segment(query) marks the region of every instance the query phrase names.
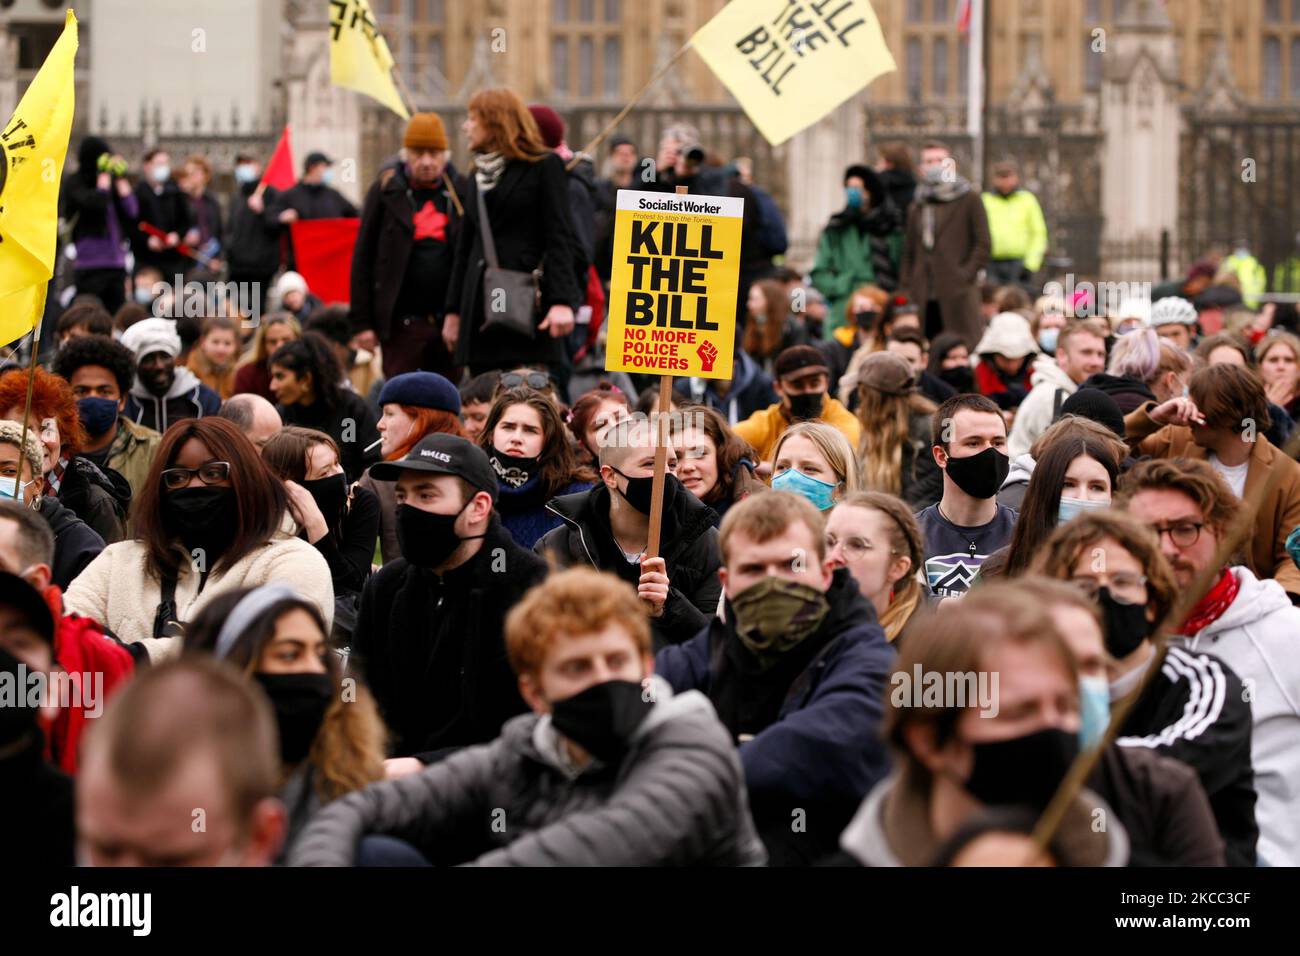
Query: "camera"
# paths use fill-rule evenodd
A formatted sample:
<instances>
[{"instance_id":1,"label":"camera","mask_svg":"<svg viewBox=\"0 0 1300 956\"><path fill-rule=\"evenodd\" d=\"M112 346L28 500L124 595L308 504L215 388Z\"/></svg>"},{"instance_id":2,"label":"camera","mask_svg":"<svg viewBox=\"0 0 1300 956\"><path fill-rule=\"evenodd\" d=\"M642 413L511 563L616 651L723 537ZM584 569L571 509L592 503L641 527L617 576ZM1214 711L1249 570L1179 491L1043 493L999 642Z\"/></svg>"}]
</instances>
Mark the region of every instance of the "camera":
<instances>
[{"instance_id":1,"label":"camera","mask_svg":"<svg viewBox=\"0 0 1300 956\"><path fill-rule=\"evenodd\" d=\"M704 147L698 144L693 144L683 149L683 155L688 166L696 167L703 164L706 157L706 153Z\"/></svg>"}]
</instances>

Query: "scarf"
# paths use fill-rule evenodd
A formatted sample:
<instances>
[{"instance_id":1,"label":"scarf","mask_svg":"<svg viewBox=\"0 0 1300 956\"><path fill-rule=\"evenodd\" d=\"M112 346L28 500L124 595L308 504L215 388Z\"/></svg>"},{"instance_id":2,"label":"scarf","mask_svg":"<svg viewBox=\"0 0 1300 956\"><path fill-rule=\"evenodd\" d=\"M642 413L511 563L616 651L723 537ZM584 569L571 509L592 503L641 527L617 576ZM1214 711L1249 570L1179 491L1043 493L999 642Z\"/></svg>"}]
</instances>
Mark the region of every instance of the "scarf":
<instances>
[{"instance_id":1,"label":"scarf","mask_svg":"<svg viewBox=\"0 0 1300 956\"><path fill-rule=\"evenodd\" d=\"M505 168L507 160L505 156L498 152L491 152L474 155L474 162L476 169L475 176L478 187L482 193L490 191L498 182Z\"/></svg>"},{"instance_id":2,"label":"scarf","mask_svg":"<svg viewBox=\"0 0 1300 956\"><path fill-rule=\"evenodd\" d=\"M924 181L917 186L915 200L921 204L922 218L922 237L924 249L931 250L934 246L935 204L951 202L970 191L971 187L970 182L963 177L958 176L954 180L931 183Z\"/></svg>"},{"instance_id":3,"label":"scarf","mask_svg":"<svg viewBox=\"0 0 1300 956\"><path fill-rule=\"evenodd\" d=\"M1225 568L1220 578L1191 611L1179 632L1191 638L1220 617L1233 602L1239 591L1239 583L1229 568Z\"/></svg>"}]
</instances>

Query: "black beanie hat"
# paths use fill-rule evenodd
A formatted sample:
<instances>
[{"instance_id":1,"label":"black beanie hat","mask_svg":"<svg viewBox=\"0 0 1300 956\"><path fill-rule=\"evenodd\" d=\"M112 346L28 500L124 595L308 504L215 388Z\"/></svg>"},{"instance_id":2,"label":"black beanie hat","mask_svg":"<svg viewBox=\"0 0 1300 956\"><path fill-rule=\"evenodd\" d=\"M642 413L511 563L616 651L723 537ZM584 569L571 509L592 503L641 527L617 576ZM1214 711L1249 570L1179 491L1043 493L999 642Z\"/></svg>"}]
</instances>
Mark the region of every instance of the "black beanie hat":
<instances>
[{"instance_id":1,"label":"black beanie hat","mask_svg":"<svg viewBox=\"0 0 1300 956\"><path fill-rule=\"evenodd\" d=\"M1060 409L1060 415L1071 414L1092 420L1104 426L1121 438L1125 438L1125 428L1123 415L1118 405L1111 396L1100 390L1093 388L1081 388L1063 402Z\"/></svg>"}]
</instances>

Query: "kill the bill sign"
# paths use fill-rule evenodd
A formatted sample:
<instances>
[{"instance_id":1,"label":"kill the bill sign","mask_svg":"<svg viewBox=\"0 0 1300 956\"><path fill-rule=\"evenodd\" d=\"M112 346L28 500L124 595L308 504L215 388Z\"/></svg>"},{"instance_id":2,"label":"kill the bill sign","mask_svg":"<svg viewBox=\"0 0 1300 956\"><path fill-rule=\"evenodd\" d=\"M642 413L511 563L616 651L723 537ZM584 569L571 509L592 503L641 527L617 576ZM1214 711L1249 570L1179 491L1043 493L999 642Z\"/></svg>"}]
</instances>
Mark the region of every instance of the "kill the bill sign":
<instances>
[{"instance_id":1,"label":"kill the bill sign","mask_svg":"<svg viewBox=\"0 0 1300 956\"><path fill-rule=\"evenodd\" d=\"M610 286L606 370L646 374L731 379L743 211L743 198L620 190L617 195L613 261Z\"/></svg>"}]
</instances>

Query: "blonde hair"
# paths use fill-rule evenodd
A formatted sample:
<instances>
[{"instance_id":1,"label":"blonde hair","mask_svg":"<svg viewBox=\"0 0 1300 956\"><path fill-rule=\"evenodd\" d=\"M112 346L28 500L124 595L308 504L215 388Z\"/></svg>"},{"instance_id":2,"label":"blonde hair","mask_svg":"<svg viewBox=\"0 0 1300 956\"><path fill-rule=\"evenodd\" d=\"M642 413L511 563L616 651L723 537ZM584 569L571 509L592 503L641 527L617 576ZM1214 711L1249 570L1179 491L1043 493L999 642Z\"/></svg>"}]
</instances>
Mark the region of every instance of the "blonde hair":
<instances>
[{"instance_id":1,"label":"blonde hair","mask_svg":"<svg viewBox=\"0 0 1300 956\"><path fill-rule=\"evenodd\" d=\"M876 491L852 493L836 503L835 510L842 508L857 508L878 512L890 520L887 529L892 555L908 557L911 563L908 574L895 585L889 607L878 619L889 641L894 642L922 603L922 591L918 575L924 566L924 538L909 506L897 496Z\"/></svg>"},{"instance_id":2,"label":"blonde hair","mask_svg":"<svg viewBox=\"0 0 1300 956\"><path fill-rule=\"evenodd\" d=\"M771 461L773 465L779 459L781 448L790 437L802 436L811 441L837 475L844 494L860 491L862 487L857 460L849 441L840 430L824 422L808 421L795 424L786 429L779 438L774 449Z\"/></svg>"},{"instance_id":3,"label":"blonde hair","mask_svg":"<svg viewBox=\"0 0 1300 956\"><path fill-rule=\"evenodd\" d=\"M277 324L286 324L293 333L294 340L300 340L303 334L301 325L292 314L285 312L279 312L268 316L260 322L254 335L252 344L237 363L238 367L256 363L265 363L270 357L266 350L265 340L270 327Z\"/></svg>"},{"instance_id":4,"label":"blonde hair","mask_svg":"<svg viewBox=\"0 0 1300 956\"><path fill-rule=\"evenodd\" d=\"M865 488L894 495L900 494L903 487L903 448L910 440L911 417L916 414L933 415L938 406L916 391L903 395L888 394L861 382L858 386L859 402L856 414L861 425L861 436L859 446L861 482ZM929 454L929 445L917 454Z\"/></svg>"}]
</instances>

